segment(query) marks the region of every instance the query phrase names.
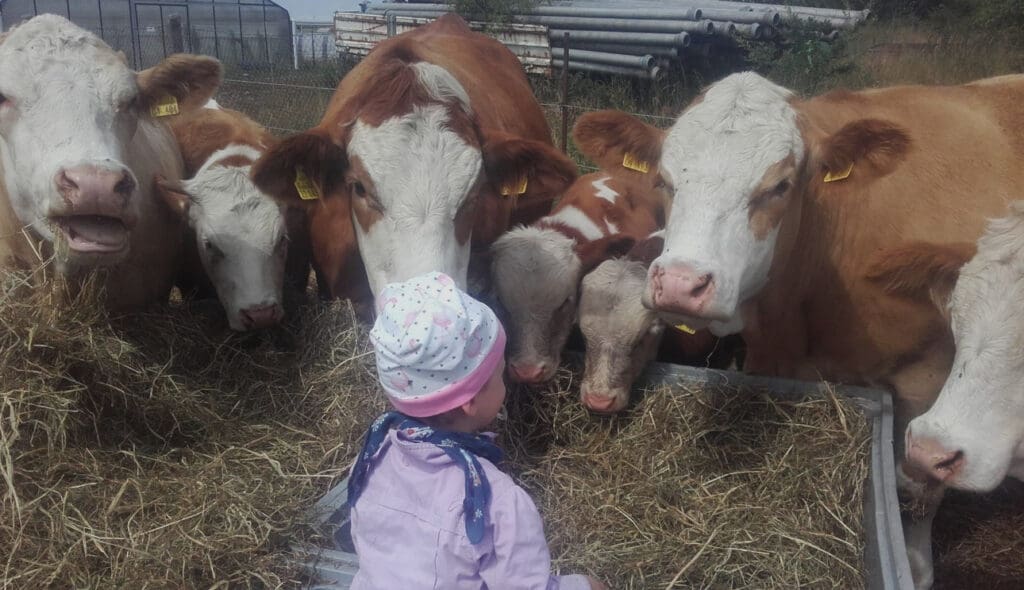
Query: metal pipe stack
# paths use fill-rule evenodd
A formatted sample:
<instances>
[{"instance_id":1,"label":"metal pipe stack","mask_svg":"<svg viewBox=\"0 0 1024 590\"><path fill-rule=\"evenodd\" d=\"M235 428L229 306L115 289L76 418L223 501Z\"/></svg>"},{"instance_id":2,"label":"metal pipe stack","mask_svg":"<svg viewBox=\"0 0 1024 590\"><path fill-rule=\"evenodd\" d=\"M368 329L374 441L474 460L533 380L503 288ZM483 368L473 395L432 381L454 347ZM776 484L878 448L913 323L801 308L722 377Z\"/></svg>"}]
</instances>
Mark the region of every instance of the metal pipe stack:
<instances>
[{"instance_id":1,"label":"metal pipe stack","mask_svg":"<svg viewBox=\"0 0 1024 590\"><path fill-rule=\"evenodd\" d=\"M787 22L814 23L821 27L820 39L834 40L840 29L851 29L867 18L870 11L852 11L718 0L555 0L513 17L513 24L496 27L505 30L499 37L524 63L536 66L544 52L535 39L546 30L548 47L545 56L553 68L563 68L562 48L569 44L569 70L608 73L656 80L665 73L665 66L682 59L686 48L724 47L737 39L768 41L778 37L778 28ZM406 2L381 2L368 5L366 16L386 17L390 32L397 18L410 26L417 26L451 11L447 4L410 0ZM365 28L353 33L349 42L344 31L339 30L338 46L350 52L363 53L371 35ZM347 15L339 12L338 20Z\"/></svg>"}]
</instances>

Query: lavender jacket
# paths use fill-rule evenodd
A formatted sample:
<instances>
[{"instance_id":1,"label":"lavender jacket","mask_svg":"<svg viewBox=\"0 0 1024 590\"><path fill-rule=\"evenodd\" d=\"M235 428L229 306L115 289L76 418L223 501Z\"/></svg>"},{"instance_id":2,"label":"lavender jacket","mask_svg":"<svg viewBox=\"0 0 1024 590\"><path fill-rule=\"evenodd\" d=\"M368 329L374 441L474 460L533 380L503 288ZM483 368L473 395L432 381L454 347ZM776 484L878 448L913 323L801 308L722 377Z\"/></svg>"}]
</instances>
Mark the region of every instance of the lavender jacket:
<instances>
[{"instance_id":1,"label":"lavender jacket","mask_svg":"<svg viewBox=\"0 0 1024 590\"><path fill-rule=\"evenodd\" d=\"M370 471L367 485L352 510L352 534L359 559L359 570L351 586L352 590L590 590L589 582L580 575L557 576L550 573L550 554L544 535L541 517L530 497L507 476L486 459L479 459L492 489L488 526L482 541L474 546L466 538L462 504L464 493L464 472L439 449L429 444L405 441L393 430L382 446Z\"/></svg>"}]
</instances>

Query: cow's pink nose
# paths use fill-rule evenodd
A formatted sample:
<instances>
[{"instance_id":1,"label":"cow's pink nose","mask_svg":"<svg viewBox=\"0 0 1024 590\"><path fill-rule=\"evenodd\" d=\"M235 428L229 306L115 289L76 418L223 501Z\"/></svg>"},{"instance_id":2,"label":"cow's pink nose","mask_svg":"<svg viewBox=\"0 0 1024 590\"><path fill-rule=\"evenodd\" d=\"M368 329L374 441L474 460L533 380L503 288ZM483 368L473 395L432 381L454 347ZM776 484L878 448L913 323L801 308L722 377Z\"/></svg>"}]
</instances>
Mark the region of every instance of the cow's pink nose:
<instances>
[{"instance_id":1,"label":"cow's pink nose","mask_svg":"<svg viewBox=\"0 0 1024 590\"><path fill-rule=\"evenodd\" d=\"M247 329L257 329L266 328L277 324L283 316L283 311L279 305L275 304L270 304L251 307L241 310L240 314Z\"/></svg>"},{"instance_id":2,"label":"cow's pink nose","mask_svg":"<svg viewBox=\"0 0 1024 590\"><path fill-rule=\"evenodd\" d=\"M532 364L511 362L509 365L509 373L513 380L521 383L534 384L542 382L547 367L547 363Z\"/></svg>"},{"instance_id":3,"label":"cow's pink nose","mask_svg":"<svg viewBox=\"0 0 1024 590\"><path fill-rule=\"evenodd\" d=\"M60 170L55 177L56 186L61 195L75 211L83 214L114 215L119 214L135 188L135 181L126 169L111 169L88 165L81 165Z\"/></svg>"},{"instance_id":4,"label":"cow's pink nose","mask_svg":"<svg viewBox=\"0 0 1024 590\"><path fill-rule=\"evenodd\" d=\"M652 269L651 278L652 301L657 309L697 317L701 317L708 302L712 300L715 290L714 276L709 273L699 273L689 265L679 264L668 266L657 265Z\"/></svg>"},{"instance_id":5,"label":"cow's pink nose","mask_svg":"<svg viewBox=\"0 0 1024 590\"><path fill-rule=\"evenodd\" d=\"M591 410L598 413L614 413L619 411L625 407L624 400L620 400L618 396L599 395L589 392L582 392L581 397L582 403Z\"/></svg>"},{"instance_id":6,"label":"cow's pink nose","mask_svg":"<svg viewBox=\"0 0 1024 590\"><path fill-rule=\"evenodd\" d=\"M907 460L917 468L922 470L931 478L940 482L945 482L957 474L963 467L965 460L963 450L949 450L945 448L935 440L927 438L916 439L908 433L908 441L906 454Z\"/></svg>"}]
</instances>

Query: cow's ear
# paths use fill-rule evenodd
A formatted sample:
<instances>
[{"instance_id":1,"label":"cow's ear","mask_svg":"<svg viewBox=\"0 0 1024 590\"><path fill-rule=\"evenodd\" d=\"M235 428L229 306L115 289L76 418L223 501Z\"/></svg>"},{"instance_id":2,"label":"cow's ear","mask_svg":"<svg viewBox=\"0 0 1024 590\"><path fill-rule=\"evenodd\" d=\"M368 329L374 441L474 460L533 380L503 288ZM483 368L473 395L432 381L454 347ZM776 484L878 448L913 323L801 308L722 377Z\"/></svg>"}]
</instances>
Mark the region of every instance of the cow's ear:
<instances>
[{"instance_id":1,"label":"cow's ear","mask_svg":"<svg viewBox=\"0 0 1024 590\"><path fill-rule=\"evenodd\" d=\"M634 116L616 110L606 110L586 113L579 117L573 128L572 134L573 140L580 152L602 169L617 172L631 170L642 175L657 174L657 167L660 160L664 131L643 122Z\"/></svg>"},{"instance_id":2,"label":"cow's ear","mask_svg":"<svg viewBox=\"0 0 1024 590\"><path fill-rule=\"evenodd\" d=\"M877 178L887 175L896 169L905 158L912 142L905 129L893 123L877 119L862 119L848 123L833 134L818 138L812 149L817 164L811 172L819 174L822 181L844 180L850 176L865 178Z\"/></svg>"},{"instance_id":3,"label":"cow's ear","mask_svg":"<svg viewBox=\"0 0 1024 590\"><path fill-rule=\"evenodd\" d=\"M539 141L523 139L501 132L483 130L483 162L487 176L496 191L505 196L518 196L532 199L553 199L561 196L577 177L577 167L573 161L549 144Z\"/></svg>"},{"instance_id":4,"label":"cow's ear","mask_svg":"<svg viewBox=\"0 0 1024 590\"><path fill-rule=\"evenodd\" d=\"M581 261L583 273L588 273L605 260L616 257L625 256L636 243L635 239L628 236L613 235L600 238L581 245L575 250Z\"/></svg>"},{"instance_id":5,"label":"cow's ear","mask_svg":"<svg viewBox=\"0 0 1024 590\"><path fill-rule=\"evenodd\" d=\"M262 156L252 167L251 178L260 190L282 203L291 205L312 204L335 193L344 181L344 174L348 164L345 150L339 146L323 131L311 130L288 138L279 142Z\"/></svg>"},{"instance_id":6,"label":"cow's ear","mask_svg":"<svg viewBox=\"0 0 1024 590\"><path fill-rule=\"evenodd\" d=\"M176 54L168 57L153 67L137 73L137 81L140 91L140 101L143 108L149 110L158 105L166 104L168 97L173 97L177 103L179 112L202 107L216 94L222 79L222 66L218 60L211 57L186 54Z\"/></svg>"},{"instance_id":7,"label":"cow's ear","mask_svg":"<svg viewBox=\"0 0 1024 590\"><path fill-rule=\"evenodd\" d=\"M180 181L175 181L169 180L162 175L156 174L153 181L154 190L157 196L174 214L183 219L188 220L191 207L194 200L192 196L185 189Z\"/></svg>"},{"instance_id":8,"label":"cow's ear","mask_svg":"<svg viewBox=\"0 0 1024 590\"><path fill-rule=\"evenodd\" d=\"M913 242L902 246L880 252L868 266L867 279L877 284L887 293L930 302L947 318L950 299L961 269L976 253L976 245L972 243L937 244L922 242Z\"/></svg>"}]
</instances>

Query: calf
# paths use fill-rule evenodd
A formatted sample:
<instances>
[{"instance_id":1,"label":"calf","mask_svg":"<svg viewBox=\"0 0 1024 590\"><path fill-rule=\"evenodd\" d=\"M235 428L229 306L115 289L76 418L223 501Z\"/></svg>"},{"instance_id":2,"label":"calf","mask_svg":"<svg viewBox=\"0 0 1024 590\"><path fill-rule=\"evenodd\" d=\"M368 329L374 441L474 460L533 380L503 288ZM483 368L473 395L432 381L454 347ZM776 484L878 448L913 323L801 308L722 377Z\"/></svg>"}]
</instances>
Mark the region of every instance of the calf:
<instances>
[{"instance_id":1,"label":"calf","mask_svg":"<svg viewBox=\"0 0 1024 590\"><path fill-rule=\"evenodd\" d=\"M220 62L208 57L176 55L141 73L132 72L121 53L115 52L97 36L56 15L40 15L12 29L0 38L0 226L4 231L0 253L5 266L28 266L38 263L37 253L54 259L56 272L77 286L88 272L102 267L106 304L112 308L133 307L167 298L180 255L181 223L165 212L152 193L151 180L158 174L173 180L182 176L182 160L161 115L171 106L182 109L205 103L216 90L221 76Z\"/></svg>"},{"instance_id":2,"label":"calf","mask_svg":"<svg viewBox=\"0 0 1024 590\"><path fill-rule=\"evenodd\" d=\"M308 270L302 260L295 260L302 253L303 219L300 211L290 212L260 191L250 179L251 165L276 142L265 129L241 113L221 108L212 101L204 108L194 109L172 118L171 127L183 155L187 180L177 181L158 178L156 184L163 199L189 226L185 246L185 266L179 284L183 291L207 295L213 290L225 308L231 329L242 331L274 325L283 317L282 294L286 265L290 257L298 286L302 285L303 274L308 277ZM293 248L288 247L290 238L299 243Z\"/></svg>"},{"instance_id":3,"label":"calf","mask_svg":"<svg viewBox=\"0 0 1024 590\"><path fill-rule=\"evenodd\" d=\"M720 342L706 330L694 331L684 324L672 326L642 304L642 293L650 263L661 251L663 244L663 232L658 232L636 244L626 257L606 260L583 278L580 293L579 323L586 342L585 370L580 390L582 403L594 412L611 413L620 411L628 405L633 384L648 364L657 357L660 343L663 357L673 361L708 365Z\"/></svg>"},{"instance_id":4,"label":"calf","mask_svg":"<svg viewBox=\"0 0 1024 590\"><path fill-rule=\"evenodd\" d=\"M498 299L507 316L506 325L509 335L509 374L515 381L537 383L550 379L555 372L575 318L580 280L600 262L612 256L624 254L632 245L663 225L669 203L665 194L650 187L649 183L621 174L614 175L603 171L578 178L550 214L531 225L512 229L493 244L492 277Z\"/></svg>"}]
</instances>

